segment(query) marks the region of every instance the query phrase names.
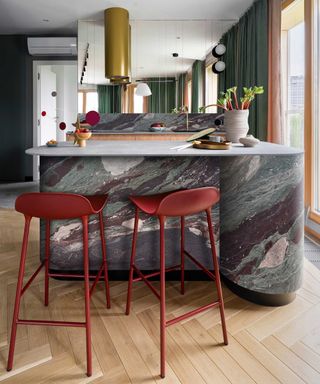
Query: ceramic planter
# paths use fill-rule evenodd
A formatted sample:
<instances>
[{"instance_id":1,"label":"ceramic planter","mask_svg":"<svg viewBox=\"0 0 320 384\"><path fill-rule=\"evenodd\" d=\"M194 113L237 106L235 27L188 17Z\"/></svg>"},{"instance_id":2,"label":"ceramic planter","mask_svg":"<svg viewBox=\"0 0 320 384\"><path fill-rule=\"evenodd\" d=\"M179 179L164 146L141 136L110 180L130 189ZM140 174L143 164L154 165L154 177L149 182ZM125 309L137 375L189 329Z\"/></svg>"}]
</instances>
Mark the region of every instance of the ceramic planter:
<instances>
[{"instance_id":1,"label":"ceramic planter","mask_svg":"<svg viewBox=\"0 0 320 384\"><path fill-rule=\"evenodd\" d=\"M233 143L239 143L239 139L246 136L249 130L248 118L249 116L249 110L237 110L225 111L224 116L224 126L226 134L227 141L231 141Z\"/></svg>"}]
</instances>

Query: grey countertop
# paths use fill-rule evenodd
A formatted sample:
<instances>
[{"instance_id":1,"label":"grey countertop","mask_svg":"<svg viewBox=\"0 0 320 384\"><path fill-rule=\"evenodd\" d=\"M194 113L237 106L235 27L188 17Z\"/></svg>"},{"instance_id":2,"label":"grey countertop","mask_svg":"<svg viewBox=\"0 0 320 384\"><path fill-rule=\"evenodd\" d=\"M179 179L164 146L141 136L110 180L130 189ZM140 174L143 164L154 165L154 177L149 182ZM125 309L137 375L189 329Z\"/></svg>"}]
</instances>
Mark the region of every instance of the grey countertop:
<instances>
[{"instance_id":1,"label":"grey countertop","mask_svg":"<svg viewBox=\"0 0 320 384\"><path fill-rule=\"evenodd\" d=\"M26 153L30 155L70 157L68 156L111 156L113 157L122 156L126 157L131 156L150 156L154 157L171 156L230 156L253 155L293 155L303 153L302 150L280 145L263 142L254 147L245 147L240 144L234 144L230 150L204 150L192 148L188 148L183 150L177 150L172 148L187 143L184 141L121 141L99 141L89 140L86 147L82 148L74 146L72 142L59 142L57 147L51 147L43 146L27 149Z\"/></svg>"}]
</instances>

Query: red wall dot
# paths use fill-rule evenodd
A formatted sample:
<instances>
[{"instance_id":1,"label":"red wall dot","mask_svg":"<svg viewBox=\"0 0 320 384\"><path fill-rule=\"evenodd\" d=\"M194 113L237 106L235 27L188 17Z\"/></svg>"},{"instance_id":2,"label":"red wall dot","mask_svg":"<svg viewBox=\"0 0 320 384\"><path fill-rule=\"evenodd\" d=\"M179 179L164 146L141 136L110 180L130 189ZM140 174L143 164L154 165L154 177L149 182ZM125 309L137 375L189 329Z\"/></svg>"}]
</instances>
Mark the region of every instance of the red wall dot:
<instances>
[{"instance_id":1,"label":"red wall dot","mask_svg":"<svg viewBox=\"0 0 320 384\"><path fill-rule=\"evenodd\" d=\"M46 116L46 111L42 111L41 114L42 116Z\"/></svg>"},{"instance_id":2,"label":"red wall dot","mask_svg":"<svg viewBox=\"0 0 320 384\"><path fill-rule=\"evenodd\" d=\"M89 125L93 126L97 124L100 120L100 114L98 112L94 111L88 111L86 115L86 121Z\"/></svg>"},{"instance_id":3,"label":"red wall dot","mask_svg":"<svg viewBox=\"0 0 320 384\"><path fill-rule=\"evenodd\" d=\"M63 130L66 128L66 123L65 122L61 122L59 125L59 127L62 131Z\"/></svg>"}]
</instances>

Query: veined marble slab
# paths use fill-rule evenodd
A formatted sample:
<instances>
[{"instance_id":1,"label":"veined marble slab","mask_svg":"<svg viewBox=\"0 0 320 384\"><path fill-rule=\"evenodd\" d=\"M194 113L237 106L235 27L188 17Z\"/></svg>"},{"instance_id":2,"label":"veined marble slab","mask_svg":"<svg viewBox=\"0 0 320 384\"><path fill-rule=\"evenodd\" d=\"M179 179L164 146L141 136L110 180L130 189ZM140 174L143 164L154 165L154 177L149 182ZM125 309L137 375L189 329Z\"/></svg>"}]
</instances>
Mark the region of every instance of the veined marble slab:
<instances>
[{"instance_id":1,"label":"veined marble slab","mask_svg":"<svg viewBox=\"0 0 320 384\"><path fill-rule=\"evenodd\" d=\"M158 122L164 123L166 128L164 129L168 132L173 131L186 131L186 113L129 113L108 113L106 114L100 114L100 122L91 128L95 131L107 131L114 132L112 131L131 132L148 132L151 124ZM212 113L188 113L188 126L189 130L194 131L204 129L211 127L215 127L215 120L222 114ZM79 114L81 121L85 119L85 114Z\"/></svg>"},{"instance_id":2,"label":"veined marble slab","mask_svg":"<svg viewBox=\"0 0 320 384\"><path fill-rule=\"evenodd\" d=\"M40 191L45 192L59 191L83 194L110 194L105 214L105 220L109 268L115 270L127 270L129 265L134 217L134 209L127 196L134 194L146 194L159 193L182 188L192 188L204 186L215 186L219 189L219 158L212 159L205 157L163 157L159 158L142 156L117 158L109 157L41 157L40 166ZM52 247L51 268L62 270L82 270L82 228L80 220L53 221L51 229L51 243ZM141 269L157 269L159 253L159 235L157 218L141 215L140 230L137 248L137 259ZM199 256L199 260L210 267L210 250L208 246L208 235L204 213L186 218L187 243L189 249ZM179 249L180 219L168 218L166 226L166 236L168 260L169 264L177 264L180 257ZM89 226L90 266L93 270L98 269L101 262L101 254L98 217L91 216ZM213 210L213 219L216 224L216 237L219 238L219 205ZM41 238L44 242L44 226L41 225ZM42 242L42 252L45 247Z\"/></svg>"},{"instance_id":3,"label":"veined marble slab","mask_svg":"<svg viewBox=\"0 0 320 384\"><path fill-rule=\"evenodd\" d=\"M254 148L236 147L229 151L200 151L189 150L176 153L171 151L168 146L177 144L166 143L153 153L146 155L141 146L139 155L128 145L123 153L109 143L107 147L102 146L97 149L93 144L91 154L62 156L58 149L39 148L31 152L45 153L40 159L40 191L59 191L86 194L108 193L110 197L106 210L106 227L107 247L110 270L127 270L129 265L134 213L128 196L132 194L149 194L185 188L212 186L220 188L221 197L220 204L215 207L213 214L222 275L235 285L250 292L272 295L292 294L300 287L303 267L303 152L290 148L266 143ZM55 221L51 227L52 250L51 268L61 270L82 270L82 231L80 220ZM157 218L142 216L137 254L137 260L141 269L157 269L159 264L159 238ZM189 217L187 221L186 248L207 266L211 267L210 251L205 216L200 214ZM169 219L167 225L166 235L167 241L166 245L167 265L179 263L179 219ZM92 215L89 227L90 263L91 269L97 269L101 261L101 256L98 219ZM41 231L41 249L44 249L44 228L42 224ZM103 157L94 153L107 153ZM188 264L186 269L193 269L192 265Z\"/></svg>"},{"instance_id":4,"label":"veined marble slab","mask_svg":"<svg viewBox=\"0 0 320 384\"><path fill-rule=\"evenodd\" d=\"M82 148L76 146L71 142L59 142L57 147L51 147L43 146L31 148L26 151L27 154L53 157L58 156L71 156L76 157L99 156L107 156L118 157L129 156L168 157L205 156L203 157L214 156L232 156L255 155L287 155L303 153L303 151L289 147L266 142L262 142L258 145L254 147L245 147L241 144L234 144L230 150L205 150L193 148L189 148L182 150L173 149L174 147L186 144L186 141L121 141L98 141L88 140L86 147Z\"/></svg>"}]
</instances>

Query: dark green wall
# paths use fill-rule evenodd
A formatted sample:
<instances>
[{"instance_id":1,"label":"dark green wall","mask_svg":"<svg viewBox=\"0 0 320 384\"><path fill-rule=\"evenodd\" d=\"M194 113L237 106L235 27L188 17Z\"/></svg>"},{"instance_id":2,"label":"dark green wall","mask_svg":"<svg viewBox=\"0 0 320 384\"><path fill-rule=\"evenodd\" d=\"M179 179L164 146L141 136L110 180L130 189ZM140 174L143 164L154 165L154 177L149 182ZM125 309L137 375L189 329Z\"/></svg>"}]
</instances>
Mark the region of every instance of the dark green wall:
<instances>
[{"instance_id":1,"label":"dark green wall","mask_svg":"<svg viewBox=\"0 0 320 384\"><path fill-rule=\"evenodd\" d=\"M0 50L1 54L0 63L0 182L19 181L31 180L32 176L32 157L25 154L25 150L32 146L33 122L33 60L75 60L75 57L41 57L29 56L27 48L27 36L21 35L0 35Z\"/></svg>"},{"instance_id":2,"label":"dark green wall","mask_svg":"<svg viewBox=\"0 0 320 384\"><path fill-rule=\"evenodd\" d=\"M28 158L24 153L24 150L32 145L32 72L32 62L27 50L26 37L22 36L6 36L2 35L0 38L0 49L1 53L0 66L0 163L0 181L24 181L25 177L32 176L32 158Z\"/></svg>"}]
</instances>

